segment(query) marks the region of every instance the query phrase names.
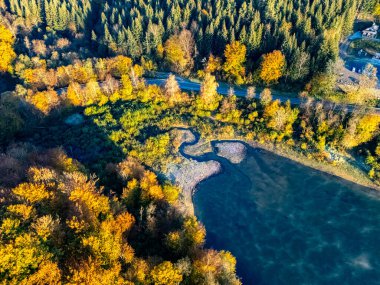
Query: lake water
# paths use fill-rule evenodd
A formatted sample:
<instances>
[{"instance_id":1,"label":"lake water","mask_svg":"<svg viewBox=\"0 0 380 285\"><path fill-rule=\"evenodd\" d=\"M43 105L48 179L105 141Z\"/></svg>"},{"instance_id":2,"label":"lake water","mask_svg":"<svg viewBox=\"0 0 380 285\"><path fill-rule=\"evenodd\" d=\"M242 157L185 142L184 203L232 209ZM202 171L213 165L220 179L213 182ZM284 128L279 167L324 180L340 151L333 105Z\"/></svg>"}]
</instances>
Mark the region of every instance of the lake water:
<instances>
[{"instance_id":1,"label":"lake water","mask_svg":"<svg viewBox=\"0 0 380 285\"><path fill-rule=\"evenodd\" d=\"M216 249L225 249L231 251L237 259L237 271L244 284L284 284L288 285L299 284L380 284L380 199L365 188L306 167L268 152L251 149L246 160L236 166L222 159L224 172L201 183L193 198L196 214L206 227L207 233L207 246Z\"/></svg>"}]
</instances>

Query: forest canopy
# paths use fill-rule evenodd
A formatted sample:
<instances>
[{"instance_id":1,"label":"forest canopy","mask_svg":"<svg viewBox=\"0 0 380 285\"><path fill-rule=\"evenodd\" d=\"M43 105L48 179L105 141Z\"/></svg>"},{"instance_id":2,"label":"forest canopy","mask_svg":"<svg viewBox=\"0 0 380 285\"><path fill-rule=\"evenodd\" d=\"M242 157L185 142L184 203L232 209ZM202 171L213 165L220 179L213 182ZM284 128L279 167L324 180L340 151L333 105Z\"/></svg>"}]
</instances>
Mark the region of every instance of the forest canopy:
<instances>
[{"instance_id":1,"label":"forest canopy","mask_svg":"<svg viewBox=\"0 0 380 285\"><path fill-rule=\"evenodd\" d=\"M178 72L189 71L195 66L198 70L203 60L211 55L223 57L226 46L236 40L246 47L247 60L246 64L247 75L254 73L255 67L260 66L258 61L263 55L279 49L284 55L289 67L286 77L294 81L300 81L317 72L324 72L328 63L335 60L338 54L338 41L350 33L358 10L373 11L376 1L364 0L333 0L329 1L315 0L294 0L242 1L220 0L213 1L189 0L155 1L145 0L139 1L113 0L99 1L82 0L78 1L68 0L59 1L55 0L6 0L7 9L22 20L24 29L34 31L27 34L28 42L24 44L27 50L30 42L39 40L43 37L46 45L60 34L83 47L89 47L91 54L103 57L120 54L128 56L137 61L146 57L158 63L166 50L169 64L175 53L180 59L173 70ZM178 36L182 30L187 30L188 34L181 38L182 47L173 46L174 36ZM193 39L195 48L189 49L189 39Z\"/></svg>"}]
</instances>

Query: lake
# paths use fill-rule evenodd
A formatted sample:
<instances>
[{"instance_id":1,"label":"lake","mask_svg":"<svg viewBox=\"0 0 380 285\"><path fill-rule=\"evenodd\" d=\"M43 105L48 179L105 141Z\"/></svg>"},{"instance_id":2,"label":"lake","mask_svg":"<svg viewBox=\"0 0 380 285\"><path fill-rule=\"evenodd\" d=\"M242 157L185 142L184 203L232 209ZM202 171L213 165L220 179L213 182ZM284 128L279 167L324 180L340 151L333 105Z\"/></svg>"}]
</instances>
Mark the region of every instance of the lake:
<instances>
[{"instance_id":1,"label":"lake","mask_svg":"<svg viewBox=\"0 0 380 285\"><path fill-rule=\"evenodd\" d=\"M199 184L193 199L196 215L205 224L207 232L206 247L230 250L237 259L237 272L245 284L319 284L380 284L380 198L368 189L299 164L266 151L250 149L247 158L240 164L234 165L223 159L218 159L223 165L224 172Z\"/></svg>"}]
</instances>

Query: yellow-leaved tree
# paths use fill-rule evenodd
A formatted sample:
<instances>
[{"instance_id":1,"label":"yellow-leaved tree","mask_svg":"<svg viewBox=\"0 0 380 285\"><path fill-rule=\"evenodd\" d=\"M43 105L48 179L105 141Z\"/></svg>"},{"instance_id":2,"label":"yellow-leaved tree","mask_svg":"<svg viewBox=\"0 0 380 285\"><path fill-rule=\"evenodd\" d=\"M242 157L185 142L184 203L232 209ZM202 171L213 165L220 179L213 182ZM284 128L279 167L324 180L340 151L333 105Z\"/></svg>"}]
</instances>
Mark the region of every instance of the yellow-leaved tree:
<instances>
[{"instance_id":1,"label":"yellow-leaved tree","mask_svg":"<svg viewBox=\"0 0 380 285\"><path fill-rule=\"evenodd\" d=\"M6 72L10 70L11 68L11 64L14 59L16 55L13 49L13 45L15 40L13 35L12 34L5 26L0 24L0 72Z\"/></svg>"},{"instance_id":2,"label":"yellow-leaved tree","mask_svg":"<svg viewBox=\"0 0 380 285\"><path fill-rule=\"evenodd\" d=\"M154 267L152 271L151 272L151 277L153 284L158 285L173 285L180 284L183 278L181 273L179 269L175 268L173 264L169 261L165 261L160 264Z\"/></svg>"},{"instance_id":3,"label":"yellow-leaved tree","mask_svg":"<svg viewBox=\"0 0 380 285\"><path fill-rule=\"evenodd\" d=\"M165 55L165 59L169 66L172 71L185 74L188 74L193 66L193 58L195 51L195 44L194 39L191 32L187 30L182 30L178 35L174 35L169 38L165 43L164 48Z\"/></svg>"},{"instance_id":4,"label":"yellow-leaved tree","mask_svg":"<svg viewBox=\"0 0 380 285\"><path fill-rule=\"evenodd\" d=\"M260 69L260 77L267 85L275 83L282 77L285 65L286 62L285 57L281 51L277 50L263 56L263 58Z\"/></svg>"},{"instance_id":5,"label":"yellow-leaved tree","mask_svg":"<svg viewBox=\"0 0 380 285\"><path fill-rule=\"evenodd\" d=\"M244 65L246 60L246 49L245 45L237 41L235 41L226 46L224 53L225 58L225 62L223 66L223 70L228 81L233 82L240 85L244 83L245 73L245 69Z\"/></svg>"},{"instance_id":6,"label":"yellow-leaved tree","mask_svg":"<svg viewBox=\"0 0 380 285\"><path fill-rule=\"evenodd\" d=\"M206 111L213 111L217 109L218 108L221 97L217 92L218 83L216 81L215 76L211 75L210 73L206 73L206 74L203 81L201 85L200 95L197 101L198 109Z\"/></svg>"},{"instance_id":7,"label":"yellow-leaved tree","mask_svg":"<svg viewBox=\"0 0 380 285\"><path fill-rule=\"evenodd\" d=\"M343 138L343 145L347 148L352 148L369 141L374 138L375 135L379 132L380 120L380 116L376 114L367 114L369 115L357 116L353 116L350 120L349 125L345 134Z\"/></svg>"}]
</instances>

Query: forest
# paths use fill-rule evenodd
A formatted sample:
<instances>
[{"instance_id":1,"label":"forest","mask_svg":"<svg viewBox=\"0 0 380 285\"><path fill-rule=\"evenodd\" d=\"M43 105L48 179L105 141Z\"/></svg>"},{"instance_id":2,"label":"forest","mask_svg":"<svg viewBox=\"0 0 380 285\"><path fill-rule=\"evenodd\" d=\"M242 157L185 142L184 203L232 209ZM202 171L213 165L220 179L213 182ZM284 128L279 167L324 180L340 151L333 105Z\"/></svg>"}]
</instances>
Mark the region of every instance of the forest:
<instances>
[{"instance_id":1,"label":"forest","mask_svg":"<svg viewBox=\"0 0 380 285\"><path fill-rule=\"evenodd\" d=\"M78 1L68 0L63 1L53 0L4 0L3 6L17 19L18 39L18 49L29 56L36 55L45 59L53 66L59 61L68 62L74 57L84 58L93 56L102 57L118 55L125 55L138 62L150 60L162 69L163 58L167 58L166 66L177 72L188 74L202 68L205 61L211 53L218 58L222 58L226 45L237 40L246 47L247 61L243 62L245 70L236 78L228 76L224 78L239 83L261 82L257 70L261 63L262 56L276 50L281 50L284 55L286 68L282 80L286 82L305 82L314 74L326 71L327 66L338 57L338 42L350 33L358 11L373 11L377 2L373 0L344 0L315 1L305 0L231 1L227 0L207 1L185 1L181 0L165 1L138 1L116 0L98 1L82 0ZM172 56L180 58L180 63L173 67L170 63ZM189 31L177 41L175 37L183 30Z\"/></svg>"},{"instance_id":2,"label":"forest","mask_svg":"<svg viewBox=\"0 0 380 285\"><path fill-rule=\"evenodd\" d=\"M310 159L329 164L335 163L331 158L332 151L352 155L374 185L380 185L380 116L363 106L348 110L326 101L315 100L310 94L326 97L334 92L334 66L338 53L338 42L351 32L357 13L380 10L378 1L345 0L191 1L146 1L0 0L0 201L0 282L4 284L242 284L236 273L236 260L230 252L205 248L206 228L193 216L182 209L183 191L165 176L168 163L181 163L182 158L178 150L183 141L176 128L181 127L197 131L204 140L237 139L288 148ZM157 70L169 71L186 76L195 76L201 83L200 92L185 92L181 90L174 74L170 74L162 86L146 84L145 77L154 75ZM302 88L302 103L296 106L273 99L273 85ZM227 97L217 93L218 79L250 87L246 97L237 97L232 87ZM376 80L373 70L361 76L358 88L352 96L367 96Z\"/></svg>"}]
</instances>

